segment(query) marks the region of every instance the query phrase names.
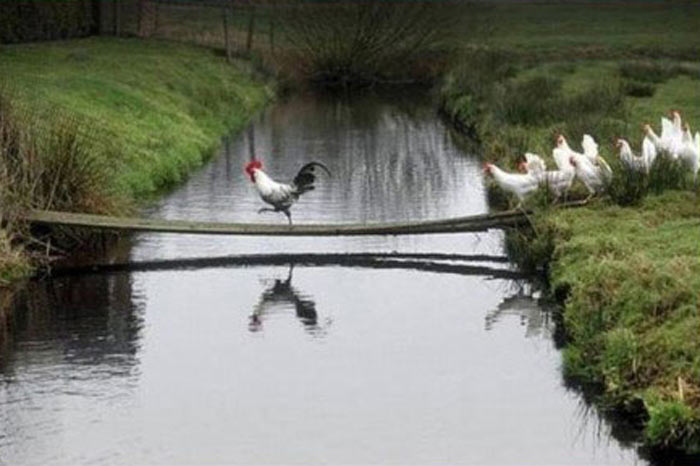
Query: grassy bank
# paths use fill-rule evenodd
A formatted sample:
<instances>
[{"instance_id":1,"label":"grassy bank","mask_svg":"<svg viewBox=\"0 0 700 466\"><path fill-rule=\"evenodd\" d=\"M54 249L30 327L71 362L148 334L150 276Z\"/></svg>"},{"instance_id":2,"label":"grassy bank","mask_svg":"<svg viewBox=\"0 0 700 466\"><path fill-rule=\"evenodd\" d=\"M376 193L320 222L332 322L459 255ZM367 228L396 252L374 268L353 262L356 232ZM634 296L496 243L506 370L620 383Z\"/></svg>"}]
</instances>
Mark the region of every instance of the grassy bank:
<instances>
[{"instance_id":1,"label":"grassy bank","mask_svg":"<svg viewBox=\"0 0 700 466\"><path fill-rule=\"evenodd\" d=\"M180 44L132 39L91 38L80 40L11 46L0 48L0 88L3 104L0 112L4 115L3 166L4 185L14 188L2 190L5 214L15 208L37 207L100 212L123 211L182 179L215 151L222 135L243 125L272 95L270 88L208 49ZM16 243L15 231L8 231L9 240L0 244L11 267L2 267L3 273L12 276L27 267L14 267L15 250L5 244Z\"/></svg>"},{"instance_id":2,"label":"grassy bank","mask_svg":"<svg viewBox=\"0 0 700 466\"><path fill-rule=\"evenodd\" d=\"M623 409L640 416L645 444L655 448L700 453L700 292L700 204L689 189L689 180L653 181L636 191L629 188L628 180L616 178L610 194L585 208L565 211L547 207L535 216L534 233L509 235L509 244L526 266L546 266L554 294L563 301L563 327L568 336L563 371L572 380L601 387L600 406ZM537 152L550 161L555 134L563 132L576 150L584 133L590 133L599 141L602 156L621 172L612 140L625 136L638 153L643 135L640 124L648 121L659 131L659 118L675 107L696 131L700 125L700 63L685 46L698 38L690 38L688 26L697 23L700 12L679 8L655 16L631 9L629 15L615 14L595 24L600 34L588 34L576 25L596 14L574 5L519 7L532 21L520 23L504 11L503 28L490 39L490 46L468 47L447 75L440 93L444 113L483 144L484 158L512 170L525 151ZM569 28L547 28L543 22L554 18L540 13L566 10L581 13L562 20L572 22ZM631 31L629 25L647 21L652 29L662 24L674 24L660 40L643 28ZM538 208L542 206L541 196L534 196L529 205ZM540 24L542 34L531 36ZM582 187L576 182L574 194Z\"/></svg>"},{"instance_id":3,"label":"grassy bank","mask_svg":"<svg viewBox=\"0 0 700 466\"><path fill-rule=\"evenodd\" d=\"M551 265L552 289L560 296L565 296L564 325L570 342L565 349L564 372L573 380L603 384L605 404L635 412L643 405L648 416L645 423L645 437L650 446L671 447L694 453L700 452L700 308L700 205L691 193L676 191L646 198L640 208L622 208L604 203L573 211L557 211L540 220L553 236L554 250Z\"/></svg>"}]
</instances>

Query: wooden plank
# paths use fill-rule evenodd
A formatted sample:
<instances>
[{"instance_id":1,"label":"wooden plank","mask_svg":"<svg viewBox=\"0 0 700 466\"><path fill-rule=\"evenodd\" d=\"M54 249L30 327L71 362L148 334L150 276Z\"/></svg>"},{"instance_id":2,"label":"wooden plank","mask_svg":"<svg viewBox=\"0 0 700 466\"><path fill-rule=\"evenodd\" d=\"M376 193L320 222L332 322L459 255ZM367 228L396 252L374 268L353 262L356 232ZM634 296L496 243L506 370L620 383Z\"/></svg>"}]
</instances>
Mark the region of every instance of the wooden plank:
<instances>
[{"instance_id":1,"label":"wooden plank","mask_svg":"<svg viewBox=\"0 0 700 466\"><path fill-rule=\"evenodd\" d=\"M298 224L290 226L283 224L223 223L177 220L152 219L128 217L113 217L100 215L35 210L27 213L24 218L32 224L146 232L222 235L305 236L344 236L425 234L473 232L519 225L527 220L522 212L514 211L428 221L376 223L362 224Z\"/></svg>"},{"instance_id":2,"label":"wooden plank","mask_svg":"<svg viewBox=\"0 0 700 466\"><path fill-rule=\"evenodd\" d=\"M219 235L276 236L350 236L373 235L403 235L478 232L492 229L514 227L528 222L527 216L531 211L518 210L426 221L373 223L323 224L297 224L292 226L285 224L225 223L128 217L115 217L100 215L38 210L28 212L23 218L31 223L42 225L103 229L142 232ZM579 201L560 205L559 208L583 207L587 202Z\"/></svg>"}]
</instances>

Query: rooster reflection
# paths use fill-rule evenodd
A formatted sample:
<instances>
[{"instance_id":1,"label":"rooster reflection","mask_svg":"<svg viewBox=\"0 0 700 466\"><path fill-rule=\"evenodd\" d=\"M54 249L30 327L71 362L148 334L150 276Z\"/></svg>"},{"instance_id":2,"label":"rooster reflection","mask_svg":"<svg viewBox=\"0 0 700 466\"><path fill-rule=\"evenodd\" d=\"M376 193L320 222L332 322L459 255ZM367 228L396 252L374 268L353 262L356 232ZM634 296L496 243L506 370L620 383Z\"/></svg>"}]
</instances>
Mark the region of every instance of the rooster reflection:
<instances>
[{"instance_id":1,"label":"rooster reflection","mask_svg":"<svg viewBox=\"0 0 700 466\"><path fill-rule=\"evenodd\" d=\"M262 330L263 322L266 317L278 312L282 312L291 308L295 309L296 316L303 325L305 330L311 334L318 336L324 334L331 321L327 320L320 326L315 302L308 297L302 294L292 286L294 264L290 264L286 280L276 279L274 284L263 292L250 317L249 330L255 332Z\"/></svg>"}]
</instances>

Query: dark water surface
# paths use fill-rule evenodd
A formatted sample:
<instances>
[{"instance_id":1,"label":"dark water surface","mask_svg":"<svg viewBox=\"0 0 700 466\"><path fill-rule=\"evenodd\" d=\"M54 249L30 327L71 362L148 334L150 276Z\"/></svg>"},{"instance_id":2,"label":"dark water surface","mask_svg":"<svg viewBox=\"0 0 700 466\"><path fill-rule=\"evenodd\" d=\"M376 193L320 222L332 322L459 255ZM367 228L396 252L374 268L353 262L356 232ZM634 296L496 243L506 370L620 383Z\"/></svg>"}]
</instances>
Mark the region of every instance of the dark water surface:
<instances>
[{"instance_id":1,"label":"dark water surface","mask_svg":"<svg viewBox=\"0 0 700 466\"><path fill-rule=\"evenodd\" d=\"M642 464L633 447L611 437L609 426L563 383L550 313L538 304L529 284L504 263L501 232L479 234L348 238L227 238L149 234L136 237L127 257L142 264L134 270L67 275L28 284L20 295L0 364L0 459L8 464L148 464L157 463L330 464ZM345 222L441 218L487 211L479 161L460 150L429 104L406 94L341 98L299 96L271 108L243 134L226 143L220 155L182 187L147 210L154 217L286 223L284 215L255 213L262 204L241 169L252 152L262 159L272 177L291 178L304 161L321 160L333 170L333 179L325 179L292 210L296 222ZM375 260L358 254L368 252L387 253ZM263 254L243 261L230 257ZM356 253L345 260L340 253Z\"/></svg>"}]
</instances>

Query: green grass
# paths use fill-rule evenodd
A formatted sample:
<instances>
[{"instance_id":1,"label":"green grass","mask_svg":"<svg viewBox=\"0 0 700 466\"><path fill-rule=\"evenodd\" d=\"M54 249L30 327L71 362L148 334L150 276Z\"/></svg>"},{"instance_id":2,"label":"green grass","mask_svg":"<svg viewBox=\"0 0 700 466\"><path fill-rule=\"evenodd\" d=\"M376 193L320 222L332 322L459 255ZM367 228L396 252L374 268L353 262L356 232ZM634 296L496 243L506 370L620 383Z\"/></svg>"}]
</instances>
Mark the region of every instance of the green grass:
<instances>
[{"instance_id":1,"label":"green grass","mask_svg":"<svg viewBox=\"0 0 700 466\"><path fill-rule=\"evenodd\" d=\"M647 440L653 445L678 447L693 452L700 452L700 338L700 234L700 204L690 192L668 192L660 196L647 197L639 208L623 208L602 203L587 208L557 212L545 218L554 234L554 248L551 275L553 289L567 296L563 321L570 341L565 350L564 372L570 377L588 383L603 383L605 390L605 400L612 404L627 404L636 399L642 400L650 417L646 429Z\"/></svg>"},{"instance_id":2,"label":"green grass","mask_svg":"<svg viewBox=\"0 0 700 466\"><path fill-rule=\"evenodd\" d=\"M482 26L473 37L474 42L508 49L525 55L553 59L569 59L573 57L613 58L635 56L653 57L700 58L700 38L697 32L700 28L700 15L695 4L691 2L599 2L587 4L576 3L508 3L476 7L475 15L479 17Z\"/></svg>"},{"instance_id":3,"label":"green grass","mask_svg":"<svg viewBox=\"0 0 700 466\"><path fill-rule=\"evenodd\" d=\"M271 96L270 90L208 49L159 41L144 41L133 39L90 38L81 40L3 47L0 52L0 83L12 96L16 107L37 117L37 125L51 125L51 120L42 116L58 112L81 118L92 124L96 132L97 148L113 166L117 188L126 197L140 199L180 181L212 154L224 133L242 126Z\"/></svg>"}]
</instances>

